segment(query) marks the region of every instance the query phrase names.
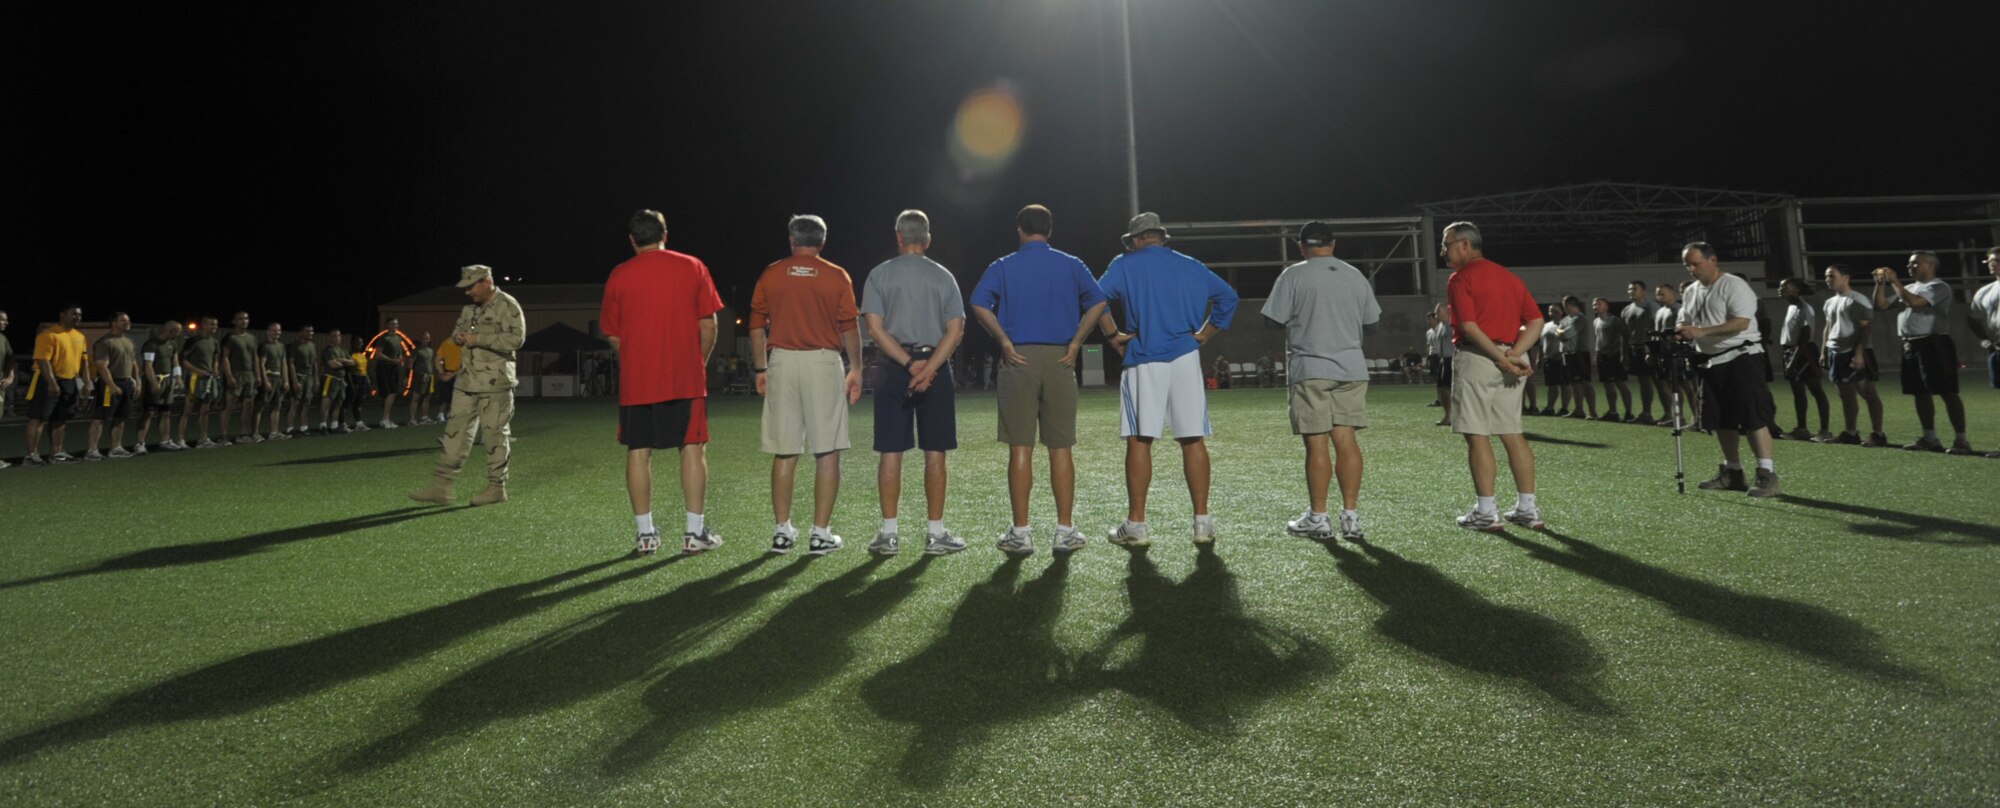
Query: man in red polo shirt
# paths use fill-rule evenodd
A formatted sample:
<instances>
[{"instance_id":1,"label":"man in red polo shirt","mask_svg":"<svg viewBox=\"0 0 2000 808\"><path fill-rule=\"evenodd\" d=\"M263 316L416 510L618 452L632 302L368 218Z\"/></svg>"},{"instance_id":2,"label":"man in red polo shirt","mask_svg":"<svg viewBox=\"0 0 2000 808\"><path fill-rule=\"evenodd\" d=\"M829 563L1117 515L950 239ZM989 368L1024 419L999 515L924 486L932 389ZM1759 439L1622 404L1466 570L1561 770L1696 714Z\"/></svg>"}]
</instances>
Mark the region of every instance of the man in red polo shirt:
<instances>
[{"instance_id":1,"label":"man in red polo shirt","mask_svg":"<svg viewBox=\"0 0 2000 808\"><path fill-rule=\"evenodd\" d=\"M649 555L659 548L659 532L653 524L651 498L653 450L675 448L680 449L680 477L686 512L683 553L698 553L718 547L723 540L706 526L704 512L707 472L704 447L709 438L705 410L706 384L705 367L717 337L716 313L723 307L705 264L694 257L664 249L667 231L662 213L643 209L632 215L627 236L636 255L614 269L607 283L599 324L619 356L620 406L618 441L629 449L625 476L637 527L636 554Z\"/></svg>"},{"instance_id":2,"label":"man in red polo shirt","mask_svg":"<svg viewBox=\"0 0 2000 808\"><path fill-rule=\"evenodd\" d=\"M1456 520L1461 527L1487 532L1504 527L1495 502L1497 463L1488 436L1498 436L1504 445L1518 494L1515 506L1504 515L1505 521L1531 528L1544 526L1535 500L1533 455L1520 421L1523 381L1534 373L1526 357L1545 321L1521 278L1483 256L1481 234L1471 222L1455 222L1443 230L1442 253L1454 271L1448 281L1449 310L1456 348L1450 397L1453 430L1465 437L1477 501L1472 511Z\"/></svg>"}]
</instances>

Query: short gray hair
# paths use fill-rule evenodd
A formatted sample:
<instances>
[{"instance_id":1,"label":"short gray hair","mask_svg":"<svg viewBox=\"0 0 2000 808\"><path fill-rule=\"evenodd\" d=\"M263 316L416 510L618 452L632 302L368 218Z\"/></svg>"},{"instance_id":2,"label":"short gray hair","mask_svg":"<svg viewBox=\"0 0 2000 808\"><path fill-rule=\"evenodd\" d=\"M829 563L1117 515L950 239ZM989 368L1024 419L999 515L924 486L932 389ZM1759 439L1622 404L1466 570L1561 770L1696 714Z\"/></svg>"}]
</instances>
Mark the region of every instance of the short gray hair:
<instances>
[{"instance_id":1,"label":"short gray hair","mask_svg":"<svg viewBox=\"0 0 2000 808\"><path fill-rule=\"evenodd\" d=\"M791 241L797 246L815 248L822 247L826 240L827 226L823 218L816 215L803 214L793 216L788 223L788 230Z\"/></svg>"},{"instance_id":2,"label":"short gray hair","mask_svg":"<svg viewBox=\"0 0 2000 808\"><path fill-rule=\"evenodd\" d=\"M906 244L929 245L931 238L928 216L920 210L909 209L903 211L898 215L895 226L895 230L900 241Z\"/></svg>"},{"instance_id":3,"label":"short gray hair","mask_svg":"<svg viewBox=\"0 0 2000 808\"><path fill-rule=\"evenodd\" d=\"M1447 241L1452 233L1456 232L1464 234L1466 242L1474 249L1483 249L1483 239L1477 226L1469 221L1458 221L1447 225L1443 232Z\"/></svg>"}]
</instances>

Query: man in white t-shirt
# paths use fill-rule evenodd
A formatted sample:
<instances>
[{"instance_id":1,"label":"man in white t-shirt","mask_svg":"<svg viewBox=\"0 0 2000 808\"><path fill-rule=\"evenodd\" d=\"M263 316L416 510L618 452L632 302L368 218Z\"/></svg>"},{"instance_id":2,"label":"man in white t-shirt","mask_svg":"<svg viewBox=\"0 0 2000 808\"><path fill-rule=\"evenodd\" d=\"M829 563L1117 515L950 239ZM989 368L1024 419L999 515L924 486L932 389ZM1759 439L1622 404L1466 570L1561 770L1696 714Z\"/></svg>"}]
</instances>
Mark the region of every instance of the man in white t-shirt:
<instances>
[{"instance_id":1,"label":"man in white t-shirt","mask_svg":"<svg viewBox=\"0 0 2000 808\"><path fill-rule=\"evenodd\" d=\"M1860 445L1876 448L1889 445L1883 430L1883 405L1874 385L1879 376L1876 359L1869 341L1874 309L1866 297L1852 289L1850 268L1843 264L1830 264L1823 273L1830 294L1823 305L1824 366L1839 390L1843 406L1844 431L1827 443ZM1857 398L1866 402L1871 420L1871 432L1865 442L1858 434Z\"/></svg>"},{"instance_id":2,"label":"man in white t-shirt","mask_svg":"<svg viewBox=\"0 0 2000 808\"><path fill-rule=\"evenodd\" d=\"M1771 425L1775 419L1775 409L1764 374L1763 349L1755 320L1758 305L1754 292L1740 276L1721 272L1715 250L1709 243L1697 241L1684 247L1683 262L1694 279L1677 320L1676 336L1689 341L1708 359L1699 372L1703 383L1702 425L1716 433L1724 460L1715 477L1697 486L1707 490L1743 490L1753 497L1771 497L1782 493L1773 463ZM1739 457L1739 437L1747 437L1756 460L1755 483L1747 485Z\"/></svg>"},{"instance_id":3,"label":"man in white t-shirt","mask_svg":"<svg viewBox=\"0 0 2000 808\"><path fill-rule=\"evenodd\" d=\"M1874 307L1885 312L1898 307L1897 332L1903 344L1901 379L1902 392L1913 397L1923 434L1919 439L1903 448L1915 451L1940 451L1960 455L1973 454L1966 433L1966 418L1963 404L1958 394L1958 356L1947 325L1953 299L1950 287L1937 277L1938 257L1928 250L1911 253L1907 265L1913 281L1905 287L1892 267L1875 268ZM1935 429L1936 415L1933 397L1942 399L1956 438L1948 450L1942 443Z\"/></svg>"},{"instance_id":4,"label":"man in white t-shirt","mask_svg":"<svg viewBox=\"0 0 2000 808\"><path fill-rule=\"evenodd\" d=\"M1548 390L1549 399L1542 411L1543 416L1569 417L1572 398L1562 351L1559 323L1564 314L1561 306L1551 304L1544 309L1545 319L1535 343L1535 349L1539 354L1539 374ZM1577 405L1578 412L1582 412L1580 401Z\"/></svg>"},{"instance_id":5,"label":"man in white t-shirt","mask_svg":"<svg viewBox=\"0 0 2000 808\"><path fill-rule=\"evenodd\" d=\"M1678 392L1681 408L1679 424L1700 432L1704 429L1689 413L1699 413L1700 399L1696 394L1693 371L1684 359L1673 356L1673 343L1663 339L1654 344L1652 354L1655 365L1656 382L1662 394L1666 411L1658 424L1670 427L1675 424L1674 393ZM1658 304L1654 317L1654 331L1660 333L1674 332L1681 308L1680 287L1663 283L1654 288ZM1679 378L1677 385L1673 380L1677 373Z\"/></svg>"},{"instance_id":6,"label":"man in white t-shirt","mask_svg":"<svg viewBox=\"0 0 2000 808\"><path fill-rule=\"evenodd\" d=\"M1443 408L1443 414L1435 425L1450 426L1450 390L1452 379L1451 372L1456 350L1452 342L1452 334L1449 324L1447 303L1438 303L1428 317L1429 327L1426 332L1428 356L1427 361L1435 381L1437 395L1436 404Z\"/></svg>"},{"instance_id":7,"label":"man in white t-shirt","mask_svg":"<svg viewBox=\"0 0 2000 808\"><path fill-rule=\"evenodd\" d=\"M1980 346L1986 350L1990 385L1996 389L2000 389L2000 247L1993 247L1986 252L1984 265L1995 280L1981 287L1974 295L1967 313L1968 323L1974 334L1980 337ZM2000 459L2000 451L1986 453L1987 458Z\"/></svg>"},{"instance_id":8,"label":"man in white t-shirt","mask_svg":"<svg viewBox=\"0 0 2000 808\"><path fill-rule=\"evenodd\" d=\"M1820 354L1817 348L1818 319L1812 303L1807 297L1809 290L1807 282L1798 278L1788 278L1780 284L1781 295L1789 305L1778 338L1783 356L1783 373L1792 390L1797 427L1790 433L1778 436L1796 440L1809 440L1815 437L1807 428L1808 395L1817 403L1820 427L1818 438L1821 442L1830 442L1829 401L1821 382Z\"/></svg>"}]
</instances>

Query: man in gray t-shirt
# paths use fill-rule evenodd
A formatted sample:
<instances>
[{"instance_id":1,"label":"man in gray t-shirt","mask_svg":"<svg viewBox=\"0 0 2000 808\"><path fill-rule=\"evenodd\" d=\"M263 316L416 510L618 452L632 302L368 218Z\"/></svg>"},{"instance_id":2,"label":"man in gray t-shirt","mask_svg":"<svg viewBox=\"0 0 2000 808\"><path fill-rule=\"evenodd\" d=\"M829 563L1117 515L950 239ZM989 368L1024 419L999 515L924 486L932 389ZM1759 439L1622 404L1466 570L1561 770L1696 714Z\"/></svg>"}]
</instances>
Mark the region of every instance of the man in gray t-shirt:
<instances>
[{"instance_id":1,"label":"man in gray t-shirt","mask_svg":"<svg viewBox=\"0 0 2000 808\"><path fill-rule=\"evenodd\" d=\"M1667 390L1659 387L1654 375L1654 367L1650 354L1654 340L1652 336L1653 322L1660 305L1649 297L1649 287L1645 281L1633 280L1627 286L1629 302L1618 315L1624 326L1624 359L1627 375L1637 379L1640 395L1640 409L1631 422L1641 424L1655 423L1652 411L1656 388L1663 403L1668 399Z\"/></svg>"},{"instance_id":2,"label":"man in gray t-shirt","mask_svg":"<svg viewBox=\"0 0 2000 808\"><path fill-rule=\"evenodd\" d=\"M1622 420L1629 421L1634 420L1631 391L1626 381L1627 377L1624 360L1625 323L1613 312L1609 298L1600 297L1593 300L1595 316L1592 322L1596 351L1596 365L1599 381L1604 389L1606 400L1604 420L1620 420L1617 412L1621 403L1625 414Z\"/></svg>"},{"instance_id":3,"label":"man in gray t-shirt","mask_svg":"<svg viewBox=\"0 0 2000 808\"><path fill-rule=\"evenodd\" d=\"M925 491L927 503L926 555L956 553L967 545L943 527L947 452L956 448L955 393L948 359L963 337L965 311L958 285L949 270L924 256L931 241L928 217L921 211L905 210L894 224L900 255L875 267L865 279L860 312L881 359L881 371L875 390L874 448L880 454L879 489L883 526L869 546L870 553L889 556L899 551L900 537L897 517L903 452L921 447L925 460Z\"/></svg>"},{"instance_id":4,"label":"man in gray t-shirt","mask_svg":"<svg viewBox=\"0 0 2000 808\"><path fill-rule=\"evenodd\" d=\"M1302 226L1297 239L1305 260L1284 269L1262 309L1263 316L1287 328L1287 375L1290 415L1294 433L1303 436L1307 458L1308 511L1286 525L1288 533L1315 538L1332 538L1335 527L1326 510L1330 478L1338 477L1343 503L1338 522L1339 535L1352 541L1363 538L1357 507L1363 462L1355 432L1367 426L1365 400L1369 375L1362 340L1380 321L1381 309L1369 281L1353 266L1332 256L1335 242L1330 225L1315 221Z\"/></svg>"},{"instance_id":5,"label":"man in gray t-shirt","mask_svg":"<svg viewBox=\"0 0 2000 808\"><path fill-rule=\"evenodd\" d=\"M1913 280L1906 287L1888 266L1875 269L1874 307L1885 312L1899 307L1897 330L1903 344L1901 384L1904 393L1912 396L1923 433L1917 441L1903 448L1918 451L1945 451L1951 454L1974 454L1967 437L1964 406L1958 394L1958 355L1947 326L1953 300L1951 288L1937 277L1938 257L1929 251L1918 251L1910 255L1907 266ZM1947 449L1936 434L1934 396L1942 399L1955 433L1954 443Z\"/></svg>"}]
</instances>

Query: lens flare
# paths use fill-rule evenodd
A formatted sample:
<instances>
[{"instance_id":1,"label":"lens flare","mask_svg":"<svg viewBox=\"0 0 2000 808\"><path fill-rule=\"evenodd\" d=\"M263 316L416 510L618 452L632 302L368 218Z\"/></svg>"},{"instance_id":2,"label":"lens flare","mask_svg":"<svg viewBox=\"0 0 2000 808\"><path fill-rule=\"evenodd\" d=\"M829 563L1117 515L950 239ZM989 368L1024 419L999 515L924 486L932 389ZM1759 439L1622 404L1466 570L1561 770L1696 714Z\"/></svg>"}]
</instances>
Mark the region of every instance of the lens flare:
<instances>
[{"instance_id":1,"label":"lens flare","mask_svg":"<svg viewBox=\"0 0 2000 808\"><path fill-rule=\"evenodd\" d=\"M948 143L949 153L964 179L987 178L1004 170L1019 148L1026 129L1026 118L1014 93L1004 85L973 91L960 105L955 116Z\"/></svg>"}]
</instances>

